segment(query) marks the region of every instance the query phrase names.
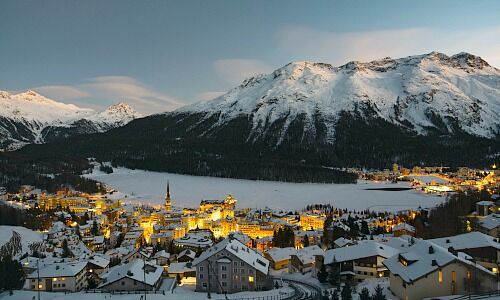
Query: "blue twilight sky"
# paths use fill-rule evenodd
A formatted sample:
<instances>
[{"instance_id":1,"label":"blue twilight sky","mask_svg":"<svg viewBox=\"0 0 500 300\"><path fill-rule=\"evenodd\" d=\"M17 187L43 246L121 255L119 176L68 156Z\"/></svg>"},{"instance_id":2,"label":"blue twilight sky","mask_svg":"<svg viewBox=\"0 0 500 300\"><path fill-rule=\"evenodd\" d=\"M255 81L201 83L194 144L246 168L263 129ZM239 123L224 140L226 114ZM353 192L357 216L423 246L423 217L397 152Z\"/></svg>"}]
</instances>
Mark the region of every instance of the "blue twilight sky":
<instances>
[{"instance_id":1,"label":"blue twilight sky","mask_svg":"<svg viewBox=\"0 0 500 300\"><path fill-rule=\"evenodd\" d=\"M1 0L0 5L0 90L17 91L33 89L56 100L99 109L119 101L126 101L140 111L147 114L171 110L184 104L212 98L233 87L245 78L256 74L269 72L293 60L314 60L338 65L353 60L370 60L388 56L399 57L436 51L452 54L464 51L479 55L496 67L500 67L500 1L284 1L209 1L205 0L197 1L59 0L30 1L26 0Z\"/></svg>"}]
</instances>

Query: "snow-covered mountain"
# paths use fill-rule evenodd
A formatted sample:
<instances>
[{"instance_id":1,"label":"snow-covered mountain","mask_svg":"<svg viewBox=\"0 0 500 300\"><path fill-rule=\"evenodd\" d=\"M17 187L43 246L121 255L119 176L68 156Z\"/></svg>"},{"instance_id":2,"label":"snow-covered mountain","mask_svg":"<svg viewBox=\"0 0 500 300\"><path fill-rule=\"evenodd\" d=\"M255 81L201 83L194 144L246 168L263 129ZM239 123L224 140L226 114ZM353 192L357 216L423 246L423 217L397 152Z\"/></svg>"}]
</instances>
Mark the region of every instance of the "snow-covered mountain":
<instances>
[{"instance_id":1,"label":"snow-covered mountain","mask_svg":"<svg viewBox=\"0 0 500 300\"><path fill-rule=\"evenodd\" d=\"M143 117L126 103L120 103L109 107L100 113L91 109L81 108L72 104L61 103L45 97L33 91L28 91L16 94L0 91L0 147L8 149L15 149L30 143L43 143L59 136L67 136L75 134L82 134L102 132L125 125L133 119Z\"/></svg>"},{"instance_id":2,"label":"snow-covered mountain","mask_svg":"<svg viewBox=\"0 0 500 300\"><path fill-rule=\"evenodd\" d=\"M334 143L336 126L340 116L345 113L360 116L365 119L380 118L405 130L421 135L436 131L442 134L454 134L460 132L487 138L497 137L500 132L500 70L493 67L479 57L464 52L451 56L436 52L427 54L396 59L386 58L369 62L352 62L336 67L328 64L305 61L290 63L270 74L252 77L225 94L211 101L198 103L178 109L176 114L202 114L204 119L197 124L205 124L206 119L216 120L203 134L208 134L238 118L246 118L251 126L248 142L265 140L267 135L278 136L275 140L278 145L287 137L291 125L300 120L303 136L317 138L317 131L322 130L322 139L327 143Z\"/></svg>"}]
</instances>

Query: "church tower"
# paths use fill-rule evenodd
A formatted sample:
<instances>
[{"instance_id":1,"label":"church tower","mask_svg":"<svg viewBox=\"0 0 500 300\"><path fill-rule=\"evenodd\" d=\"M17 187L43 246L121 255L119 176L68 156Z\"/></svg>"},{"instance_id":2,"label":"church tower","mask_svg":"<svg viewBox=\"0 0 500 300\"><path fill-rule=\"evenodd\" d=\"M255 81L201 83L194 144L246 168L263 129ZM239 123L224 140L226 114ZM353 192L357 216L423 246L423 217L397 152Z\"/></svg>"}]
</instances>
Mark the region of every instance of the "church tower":
<instances>
[{"instance_id":1,"label":"church tower","mask_svg":"<svg viewBox=\"0 0 500 300\"><path fill-rule=\"evenodd\" d=\"M168 212L170 212L172 208L171 202L171 198L169 186L169 181L167 181L167 188L165 200L165 210Z\"/></svg>"}]
</instances>

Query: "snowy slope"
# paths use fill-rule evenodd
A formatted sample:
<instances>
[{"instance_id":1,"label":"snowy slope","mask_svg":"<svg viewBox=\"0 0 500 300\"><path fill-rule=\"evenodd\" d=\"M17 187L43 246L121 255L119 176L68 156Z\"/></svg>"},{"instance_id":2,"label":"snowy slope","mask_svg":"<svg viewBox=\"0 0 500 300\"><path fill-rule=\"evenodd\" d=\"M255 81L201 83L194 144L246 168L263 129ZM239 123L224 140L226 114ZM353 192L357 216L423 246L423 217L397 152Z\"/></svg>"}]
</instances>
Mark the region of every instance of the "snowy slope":
<instances>
[{"instance_id":1,"label":"snowy slope","mask_svg":"<svg viewBox=\"0 0 500 300\"><path fill-rule=\"evenodd\" d=\"M449 57L441 53L433 52L428 54L396 59L386 58L370 62L350 62L337 68L327 64L304 61L291 63L267 75L261 75L245 80L242 84L216 99L180 108L176 113L206 113L205 117L218 116L218 122L213 126L221 126L238 117L247 116L252 124L251 139L257 139L263 136L271 125L279 121L280 132L282 140L291 123L302 117L307 131L313 131L319 119L326 127L326 142L333 142L336 122L341 112L356 112L367 117L378 117L419 134L426 134L430 128L437 128L452 133L459 129L471 134L489 138L497 136L500 131L500 70L493 67L479 57L466 53L460 53Z\"/></svg>"},{"instance_id":2,"label":"snowy slope","mask_svg":"<svg viewBox=\"0 0 500 300\"><path fill-rule=\"evenodd\" d=\"M112 106L101 112L97 112L91 109L81 108L72 104L61 103L47 98L33 91L29 91L16 94L11 94L4 91L0 91L0 144L5 147L14 149L30 143L42 143L46 141L48 136L56 131L60 135L59 131L64 131L65 135L69 135L74 132L78 134L100 132L124 125L132 120L142 116L126 103L120 103Z\"/></svg>"},{"instance_id":3,"label":"snowy slope","mask_svg":"<svg viewBox=\"0 0 500 300\"><path fill-rule=\"evenodd\" d=\"M12 243L13 236L16 236L20 237L20 244L22 248L17 251L17 255L21 255L25 253L30 251L29 246L35 243L39 243L43 241L43 234L36 232L24 227L18 226L8 226L2 225L0 228L0 248L8 243ZM16 241L13 243L15 244L18 242Z\"/></svg>"}]
</instances>

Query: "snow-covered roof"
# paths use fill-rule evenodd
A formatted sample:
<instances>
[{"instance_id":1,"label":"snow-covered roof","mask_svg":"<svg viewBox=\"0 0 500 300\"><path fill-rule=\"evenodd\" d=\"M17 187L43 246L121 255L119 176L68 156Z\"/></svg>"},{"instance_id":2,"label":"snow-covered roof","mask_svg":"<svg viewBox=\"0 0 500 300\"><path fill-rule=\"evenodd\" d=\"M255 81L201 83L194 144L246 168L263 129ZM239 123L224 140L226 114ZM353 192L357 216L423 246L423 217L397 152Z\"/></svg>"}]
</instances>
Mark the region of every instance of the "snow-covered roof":
<instances>
[{"instance_id":1,"label":"snow-covered roof","mask_svg":"<svg viewBox=\"0 0 500 300\"><path fill-rule=\"evenodd\" d=\"M161 251L156 252L153 257L154 258L161 258L161 257L169 259L171 255L169 255L171 254L165 251L165 250L161 250Z\"/></svg>"},{"instance_id":2,"label":"snow-covered roof","mask_svg":"<svg viewBox=\"0 0 500 300\"><path fill-rule=\"evenodd\" d=\"M264 274L268 274L269 265L269 261L256 251L248 247L236 239L232 238L227 238L222 241L206 250L197 258L193 262L193 267L204 261L210 257L220 252L225 249L226 250L248 264L249 265Z\"/></svg>"},{"instance_id":3,"label":"snow-covered roof","mask_svg":"<svg viewBox=\"0 0 500 300\"><path fill-rule=\"evenodd\" d=\"M352 245L356 243L356 242L349 239L347 239L343 237L338 237L334 242L334 244L338 247L343 247L347 245Z\"/></svg>"},{"instance_id":4,"label":"snow-covered roof","mask_svg":"<svg viewBox=\"0 0 500 300\"><path fill-rule=\"evenodd\" d=\"M189 249L186 249L182 251L178 254L178 258L185 256L190 257L188 258L194 259L196 255L197 254L193 251Z\"/></svg>"},{"instance_id":5,"label":"snow-covered roof","mask_svg":"<svg viewBox=\"0 0 500 300\"><path fill-rule=\"evenodd\" d=\"M171 274L182 274L188 272L194 272L197 270L196 269L192 264L185 262L179 262L175 263L171 263L168 267L168 273Z\"/></svg>"},{"instance_id":6,"label":"snow-covered roof","mask_svg":"<svg viewBox=\"0 0 500 300\"><path fill-rule=\"evenodd\" d=\"M87 266L87 262L77 262L75 263L58 263L45 266L47 267L40 268L39 272L34 272L29 275L28 274L28 278L37 278L38 276L41 278L65 277L71 277L75 276Z\"/></svg>"},{"instance_id":7,"label":"snow-covered roof","mask_svg":"<svg viewBox=\"0 0 500 300\"><path fill-rule=\"evenodd\" d=\"M385 245L386 245L399 250L400 251L405 251L415 239L416 238L407 235L403 235L398 237L383 235L376 235L378 236L374 236L374 240L379 243Z\"/></svg>"},{"instance_id":8,"label":"snow-covered roof","mask_svg":"<svg viewBox=\"0 0 500 300\"><path fill-rule=\"evenodd\" d=\"M494 205L494 202L490 201L480 201L475 204L478 205L487 206Z\"/></svg>"},{"instance_id":9,"label":"snow-covered roof","mask_svg":"<svg viewBox=\"0 0 500 300\"><path fill-rule=\"evenodd\" d=\"M480 226L489 230L496 228L499 226L500 226L500 214L494 213L478 220Z\"/></svg>"},{"instance_id":10,"label":"snow-covered roof","mask_svg":"<svg viewBox=\"0 0 500 300\"><path fill-rule=\"evenodd\" d=\"M442 247L446 249L452 247L456 250L460 250L477 248L488 247L492 247L500 250L500 245L497 241L497 239L493 237L480 232L471 232L454 236L434 239L430 239L429 241Z\"/></svg>"},{"instance_id":11,"label":"snow-covered roof","mask_svg":"<svg viewBox=\"0 0 500 300\"><path fill-rule=\"evenodd\" d=\"M93 264L102 268L107 268L105 267L109 266L110 260L100 255L93 255L88 262Z\"/></svg>"},{"instance_id":12,"label":"snow-covered roof","mask_svg":"<svg viewBox=\"0 0 500 300\"><path fill-rule=\"evenodd\" d=\"M393 227L393 231L402 230L410 231L411 232L415 232L415 227L412 226L404 222L398 224Z\"/></svg>"},{"instance_id":13,"label":"snow-covered roof","mask_svg":"<svg viewBox=\"0 0 500 300\"><path fill-rule=\"evenodd\" d=\"M319 246L315 245L307 247L306 247L296 251L295 256L300 260L302 264L309 264L313 262L314 262L316 254L317 255L322 255L324 252Z\"/></svg>"},{"instance_id":14,"label":"snow-covered roof","mask_svg":"<svg viewBox=\"0 0 500 300\"><path fill-rule=\"evenodd\" d=\"M292 247L281 248L277 247L269 248L266 252L269 257L275 262L277 262L285 260L289 260L291 256L292 255L296 253L296 249Z\"/></svg>"},{"instance_id":15,"label":"snow-covered roof","mask_svg":"<svg viewBox=\"0 0 500 300\"><path fill-rule=\"evenodd\" d=\"M457 261L475 267L488 274L493 275L490 271L481 266L477 265L470 261L471 257L465 254L460 252L455 255L444 248L437 245L427 240L418 240L413 246L408 249L408 251L384 260L383 264L388 268L391 273L400 277L406 282L411 282L416 280L439 269L448 264Z\"/></svg>"},{"instance_id":16,"label":"snow-covered roof","mask_svg":"<svg viewBox=\"0 0 500 300\"><path fill-rule=\"evenodd\" d=\"M386 245L384 245L374 241L369 240L367 241L361 241L356 245L339 248L331 249L326 251L324 255L324 264L330 264L334 262L332 261L341 262L355 260L368 257L379 256L384 258L388 258L399 253L399 250Z\"/></svg>"},{"instance_id":17,"label":"snow-covered roof","mask_svg":"<svg viewBox=\"0 0 500 300\"><path fill-rule=\"evenodd\" d=\"M251 242L251 238L247 235L239 231L231 233L231 234L234 238L240 241L244 244L247 244L250 240Z\"/></svg>"},{"instance_id":18,"label":"snow-covered roof","mask_svg":"<svg viewBox=\"0 0 500 300\"><path fill-rule=\"evenodd\" d=\"M115 266L108 271L101 275L103 282L99 287L103 287L123 278L129 278L139 282L144 283L153 287L160 279L163 271L163 267L147 262L144 264L143 260L137 259L122 265Z\"/></svg>"}]
</instances>

